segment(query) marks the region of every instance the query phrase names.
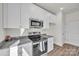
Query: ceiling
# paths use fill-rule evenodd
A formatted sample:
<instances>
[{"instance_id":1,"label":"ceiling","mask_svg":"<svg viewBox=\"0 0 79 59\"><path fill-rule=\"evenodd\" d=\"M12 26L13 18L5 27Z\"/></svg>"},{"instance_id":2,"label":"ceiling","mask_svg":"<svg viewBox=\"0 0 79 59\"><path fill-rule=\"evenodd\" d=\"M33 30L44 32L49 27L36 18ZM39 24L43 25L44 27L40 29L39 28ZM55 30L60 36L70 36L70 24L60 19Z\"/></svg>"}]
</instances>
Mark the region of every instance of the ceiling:
<instances>
[{"instance_id":1,"label":"ceiling","mask_svg":"<svg viewBox=\"0 0 79 59\"><path fill-rule=\"evenodd\" d=\"M72 13L78 11L79 11L79 3L37 3L37 5L51 12L55 14L60 11L60 8L63 8L63 12L67 14Z\"/></svg>"}]
</instances>

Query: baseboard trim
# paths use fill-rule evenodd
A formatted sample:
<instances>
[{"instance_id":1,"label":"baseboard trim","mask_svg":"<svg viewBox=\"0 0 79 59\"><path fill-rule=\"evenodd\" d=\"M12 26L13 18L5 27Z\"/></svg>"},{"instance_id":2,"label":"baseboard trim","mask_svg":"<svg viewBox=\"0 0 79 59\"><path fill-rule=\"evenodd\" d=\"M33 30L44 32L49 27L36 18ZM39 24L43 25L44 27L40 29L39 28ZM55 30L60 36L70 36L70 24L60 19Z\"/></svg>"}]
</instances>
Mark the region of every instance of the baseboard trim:
<instances>
[{"instance_id":1,"label":"baseboard trim","mask_svg":"<svg viewBox=\"0 0 79 59\"><path fill-rule=\"evenodd\" d=\"M77 44L70 42L66 42L63 44L69 44L74 46L79 47L79 44Z\"/></svg>"},{"instance_id":2,"label":"baseboard trim","mask_svg":"<svg viewBox=\"0 0 79 59\"><path fill-rule=\"evenodd\" d=\"M79 47L79 44L77 44L70 42L65 42L64 44L60 44L54 43L56 45L61 47L66 44L69 44L73 46Z\"/></svg>"},{"instance_id":3,"label":"baseboard trim","mask_svg":"<svg viewBox=\"0 0 79 59\"><path fill-rule=\"evenodd\" d=\"M65 44L63 44L53 43L61 47Z\"/></svg>"}]
</instances>

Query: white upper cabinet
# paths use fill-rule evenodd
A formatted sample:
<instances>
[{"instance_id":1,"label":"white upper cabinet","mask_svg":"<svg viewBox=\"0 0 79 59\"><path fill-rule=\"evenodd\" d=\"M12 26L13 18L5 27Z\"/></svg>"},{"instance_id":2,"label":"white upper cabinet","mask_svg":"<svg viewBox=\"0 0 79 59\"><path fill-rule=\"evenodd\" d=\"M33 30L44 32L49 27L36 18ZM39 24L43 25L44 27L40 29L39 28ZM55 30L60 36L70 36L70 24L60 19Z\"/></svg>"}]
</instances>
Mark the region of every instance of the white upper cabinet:
<instances>
[{"instance_id":1,"label":"white upper cabinet","mask_svg":"<svg viewBox=\"0 0 79 59\"><path fill-rule=\"evenodd\" d=\"M31 9L32 17L34 17L38 19L39 20L44 20L45 12L46 11L41 8L33 4L31 4L31 8L29 9Z\"/></svg>"},{"instance_id":2,"label":"white upper cabinet","mask_svg":"<svg viewBox=\"0 0 79 59\"><path fill-rule=\"evenodd\" d=\"M21 4L21 27L25 28L29 28L30 22L29 18L33 18L39 20L43 20L44 18L43 12L42 9L37 6L33 4Z\"/></svg>"},{"instance_id":3,"label":"white upper cabinet","mask_svg":"<svg viewBox=\"0 0 79 59\"><path fill-rule=\"evenodd\" d=\"M49 14L49 23L56 23L56 15L54 15L50 13Z\"/></svg>"},{"instance_id":4,"label":"white upper cabinet","mask_svg":"<svg viewBox=\"0 0 79 59\"><path fill-rule=\"evenodd\" d=\"M2 28L2 4L0 2L0 28Z\"/></svg>"},{"instance_id":5,"label":"white upper cabinet","mask_svg":"<svg viewBox=\"0 0 79 59\"><path fill-rule=\"evenodd\" d=\"M43 29L48 29L49 27L49 21L48 17L45 16L44 18L43 25Z\"/></svg>"},{"instance_id":6,"label":"white upper cabinet","mask_svg":"<svg viewBox=\"0 0 79 59\"><path fill-rule=\"evenodd\" d=\"M56 22L56 15L54 15L48 12L44 12L46 13L44 17L44 25L43 29L48 29L49 27L49 23L55 24Z\"/></svg>"},{"instance_id":7,"label":"white upper cabinet","mask_svg":"<svg viewBox=\"0 0 79 59\"><path fill-rule=\"evenodd\" d=\"M30 5L32 6L31 9L32 17L36 17L38 19L43 21L43 26L44 24L43 29L48 29L49 27L49 23L55 23L56 17L57 16L53 14L48 12L48 11L45 10L33 4Z\"/></svg>"},{"instance_id":8,"label":"white upper cabinet","mask_svg":"<svg viewBox=\"0 0 79 59\"><path fill-rule=\"evenodd\" d=\"M48 19L49 15L48 17L48 12L41 8L33 4L32 5L31 9L33 16L34 18L35 16L38 20L42 20L43 22L43 28L41 29L45 29L49 28L49 17Z\"/></svg>"},{"instance_id":9,"label":"white upper cabinet","mask_svg":"<svg viewBox=\"0 0 79 59\"><path fill-rule=\"evenodd\" d=\"M20 26L20 4L16 4L12 3L14 4L10 3L12 4L8 4L8 27L13 28L19 28Z\"/></svg>"},{"instance_id":10,"label":"white upper cabinet","mask_svg":"<svg viewBox=\"0 0 79 59\"><path fill-rule=\"evenodd\" d=\"M53 22L53 21L55 18L53 14L52 15L48 12L41 8L31 3L27 4L23 3L25 4L9 3L11 4L3 4L3 21L4 19L3 24L4 28L21 28L19 27L24 28L30 29L29 28L30 23L29 18L33 18L38 20L42 20L43 22L43 26L44 24L43 29L45 29L49 28L49 22ZM2 20L1 16L0 17ZM2 8L1 6L0 8ZM1 9L0 11L1 12ZM0 13L0 14L1 14L2 13ZM1 21L1 20L0 19L0 21Z\"/></svg>"},{"instance_id":11,"label":"white upper cabinet","mask_svg":"<svg viewBox=\"0 0 79 59\"><path fill-rule=\"evenodd\" d=\"M3 4L3 28L7 28L8 26L8 4Z\"/></svg>"},{"instance_id":12,"label":"white upper cabinet","mask_svg":"<svg viewBox=\"0 0 79 59\"><path fill-rule=\"evenodd\" d=\"M21 27L24 28L28 28L29 30L29 22L30 24L29 20L30 16L31 18L30 8L30 4L21 4Z\"/></svg>"},{"instance_id":13,"label":"white upper cabinet","mask_svg":"<svg viewBox=\"0 0 79 59\"><path fill-rule=\"evenodd\" d=\"M10 3L12 4L4 4L3 9L4 7L4 28L19 28L20 26L20 4Z\"/></svg>"}]
</instances>

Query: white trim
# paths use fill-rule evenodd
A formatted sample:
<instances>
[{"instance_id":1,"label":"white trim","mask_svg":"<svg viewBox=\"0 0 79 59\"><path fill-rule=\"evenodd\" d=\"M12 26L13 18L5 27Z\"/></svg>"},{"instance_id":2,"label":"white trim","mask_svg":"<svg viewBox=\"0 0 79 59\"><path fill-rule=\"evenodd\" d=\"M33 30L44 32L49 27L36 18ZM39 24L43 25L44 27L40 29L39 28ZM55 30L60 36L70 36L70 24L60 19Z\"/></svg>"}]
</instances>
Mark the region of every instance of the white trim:
<instances>
[{"instance_id":1,"label":"white trim","mask_svg":"<svg viewBox=\"0 0 79 59\"><path fill-rule=\"evenodd\" d=\"M64 42L72 45L77 46L79 47L79 43L69 42L71 41L68 41Z\"/></svg>"}]
</instances>

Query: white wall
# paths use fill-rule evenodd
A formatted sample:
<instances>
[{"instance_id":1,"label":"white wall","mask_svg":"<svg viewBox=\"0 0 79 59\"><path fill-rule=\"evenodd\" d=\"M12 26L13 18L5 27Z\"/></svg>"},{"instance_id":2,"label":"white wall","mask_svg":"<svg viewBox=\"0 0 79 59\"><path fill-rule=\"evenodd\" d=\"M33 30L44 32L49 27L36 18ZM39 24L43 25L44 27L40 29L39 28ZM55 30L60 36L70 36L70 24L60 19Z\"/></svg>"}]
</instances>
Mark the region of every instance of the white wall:
<instances>
[{"instance_id":1,"label":"white wall","mask_svg":"<svg viewBox=\"0 0 79 59\"><path fill-rule=\"evenodd\" d=\"M69 43L74 45L79 46L79 11L66 15L66 25L65 29L66 27L65 31L66 35L65 33L66 37L66 43Z\"/></svg>"},{"instance_id":2,"label":"white wall","mask_svg":"<svg viewBox=\"0 0 79 59\"><path fill-rule=\"evenodd\" d=\"M55 32L56 32L55 36L56 40L55 38L55 44L60 45L58 46L62 46L64 44L64 40L63 31L63 22L64 20L63 15L63 11L59 11L61 12L57 13L56 25L55 30L56 28Z\"/></svg>"}]
</instances>

